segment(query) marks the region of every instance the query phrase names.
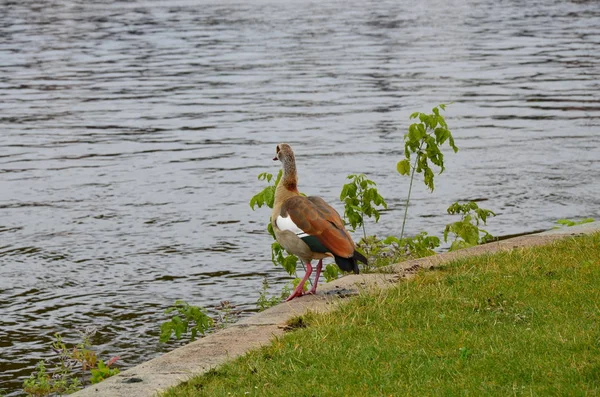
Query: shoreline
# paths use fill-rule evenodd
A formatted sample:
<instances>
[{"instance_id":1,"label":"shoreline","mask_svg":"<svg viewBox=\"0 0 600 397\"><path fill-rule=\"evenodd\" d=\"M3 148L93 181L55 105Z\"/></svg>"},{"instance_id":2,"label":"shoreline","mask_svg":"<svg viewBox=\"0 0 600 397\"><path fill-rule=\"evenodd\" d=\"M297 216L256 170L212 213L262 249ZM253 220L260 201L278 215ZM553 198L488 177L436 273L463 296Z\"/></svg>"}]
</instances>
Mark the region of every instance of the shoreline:
<instances>
[{"instance_id":1,"label":"shoreline","mask_svg":"<svg viewBox=\"0 0 600 397\"><path fill-rule=\"evenodd\" d=\"M270 343L272 339L285 333L287 321L308 311L317 312L325 312L330 311L346 298L370 289L384 289L392 286L403 278L409 278L422 269L431 269L460 258L490 254L519 248L546 245L558 240L579 235L590 234L600 231L600 221L581 225L550 230L535 234L521 236L423 258L411 260L388 266L389 272L349 275L322 285L317 295L307 296L280 304L242 320L214 333L148 361L126 370L98 384L92 385L71 395L78 397L95 396L120 396L137 397L154 396L158 393L187 380L190 376L204 373L253 349Z\"/></svg>"}]
</instances>

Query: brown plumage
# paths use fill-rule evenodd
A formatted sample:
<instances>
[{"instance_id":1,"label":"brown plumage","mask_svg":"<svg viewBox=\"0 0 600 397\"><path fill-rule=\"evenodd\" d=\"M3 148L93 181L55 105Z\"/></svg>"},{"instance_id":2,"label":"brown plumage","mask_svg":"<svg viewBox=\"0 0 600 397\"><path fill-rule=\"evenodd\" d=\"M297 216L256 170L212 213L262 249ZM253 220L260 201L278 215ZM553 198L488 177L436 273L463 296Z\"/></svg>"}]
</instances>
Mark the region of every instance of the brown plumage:
<instances>
[{"instance_id":1,"label":"brown plumage","mask_svg":"<svg viewBox=\"0 0 600 397\"><path fill-rule=\"evenodd\" d=\"M306 275L287 300L303 295L304 284L312 272L311 260L319 259L315 282L309 293L315 293L322 268L322 259L331 256L342 270L358 273L358 261L367 263L366 258L355 250L355 245L349 233L345 230L343 222L336 210L319 197L313 196L309 197L301 196L297 188L297 176L294 153L288 144L279 144L276 149L276 156L273 160L281 160L284 172L282 178L276 189L274 204L271 220L277 241L290 253L299 257L306 265Z\"/></svg>"}]
</instances>

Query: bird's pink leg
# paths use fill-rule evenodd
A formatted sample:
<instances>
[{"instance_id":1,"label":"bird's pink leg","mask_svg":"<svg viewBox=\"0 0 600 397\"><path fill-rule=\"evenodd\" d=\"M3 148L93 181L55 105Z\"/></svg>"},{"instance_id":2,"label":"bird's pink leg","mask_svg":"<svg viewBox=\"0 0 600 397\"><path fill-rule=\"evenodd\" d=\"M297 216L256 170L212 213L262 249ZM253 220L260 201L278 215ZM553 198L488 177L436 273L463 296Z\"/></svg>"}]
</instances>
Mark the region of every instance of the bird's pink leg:
<instances>
[{"instance_id":1,"label":"bird's pink leg","mask_svg":"<svg viewBox=\"0 0 600 397\"><path fill-rule=\"evenodd\" d=\"M319 261L317 265L315 281L313 286L308 292L308 294L316 294L317 286L321 272L323 266L322 261L322 259Z\"/></svg>"},{"instance_id":2,"label":"bird's pink leg","mask_svg":"<svg viewBox=\"0 0 600 397\"><path fill-rule=\"evenodd\" d=\"M287 297L286 302L292 300L293 298L302 296L304 293L304 285L305 283L312 273L312 267L310 262L309 262L307 263L306 264L306 271L305 275L298 285L288 298Z\"/></svg>"}]
</instances>

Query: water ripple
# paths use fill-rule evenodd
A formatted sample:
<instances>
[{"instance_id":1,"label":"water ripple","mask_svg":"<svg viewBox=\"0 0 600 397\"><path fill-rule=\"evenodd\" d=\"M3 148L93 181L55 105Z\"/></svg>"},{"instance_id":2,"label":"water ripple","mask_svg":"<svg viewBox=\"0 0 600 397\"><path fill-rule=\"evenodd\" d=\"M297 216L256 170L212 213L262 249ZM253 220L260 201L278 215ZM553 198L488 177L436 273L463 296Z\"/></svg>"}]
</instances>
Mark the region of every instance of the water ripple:
<instances>
[{"instance_id":1,"label":"water ripple","mask_svg":"<svg viewBox=\"0 0 600 397\"><path fill-rule=\"evenodd\" d=\"M246 313L252 312L265 274L276 290L288 279L270 263L267 209L249 210L248 199L265 185L255 179L260 172L278 172L272 159L274 144L285 141L296 147L301 190L335 203L346 174L364 172L375 180L390 206L377 225L368 224L368 232L385 235L399 232L407 182L394 173L411 113L428 109L441 102L453 102L446 114L461 151L447 156L447 171L438 178L434 195L416 188L407 225L411 234L423 230L440 235L445 224L454 219L444 211L453 200L476 198L498 214L486 228L494 235L512 235L551 227L557 218L600 217L600 83L600 9L595 1L457 2L430 0L416 4L388 0L336 2L212 2L137 0L92 2L80 0L5 1L0 19L0 238L0 385L13 397L38 360L50 354L49 343L55 331L75 338L77 328L93 325L99 329L94 341L104 356L119 355L124 368L173 348L156 344L164 309L179 297L213 310L222 299L230 300Z\"/></svg>"}]
</instances>

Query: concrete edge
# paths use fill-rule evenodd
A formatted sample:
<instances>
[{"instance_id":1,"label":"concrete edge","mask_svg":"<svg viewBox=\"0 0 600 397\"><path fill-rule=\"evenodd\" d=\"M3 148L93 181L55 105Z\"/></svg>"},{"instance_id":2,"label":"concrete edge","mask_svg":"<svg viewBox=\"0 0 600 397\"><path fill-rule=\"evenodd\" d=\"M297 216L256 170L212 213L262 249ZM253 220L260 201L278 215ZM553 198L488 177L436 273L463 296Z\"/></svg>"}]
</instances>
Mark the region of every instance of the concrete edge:
<instances>
[{"instance_id":1,"label":"concrete edge","mask_svg":"<svg viewBox=\"0 0 600 397\"><path fill-rule=\"evenodd\" d=\"M421 269L429 269L462 258L483 255L525 247L546 245L563 238L600 232L600 221L567 228L555 229L540 233L512 238L453 252L448 252L429 257L412 260L389 266L381 273L349 275L321 286L317 295L303 297L281 304L242 320L226 328L146 362L142 363L104 381L73 394L77 397L96 396L113 396L142 397L153 396L188 379L192 376L204 373L255 348L269 344L274 337L281 336L285 331L287 321L308 311L319 312L326 312L331 310L346 297L355 295L365 290L387 288L393 285L401 278L409 278Z\"/></svg>"}]
</instances>

